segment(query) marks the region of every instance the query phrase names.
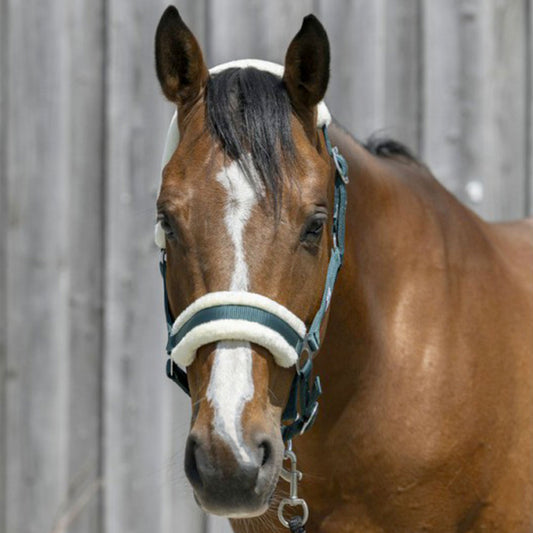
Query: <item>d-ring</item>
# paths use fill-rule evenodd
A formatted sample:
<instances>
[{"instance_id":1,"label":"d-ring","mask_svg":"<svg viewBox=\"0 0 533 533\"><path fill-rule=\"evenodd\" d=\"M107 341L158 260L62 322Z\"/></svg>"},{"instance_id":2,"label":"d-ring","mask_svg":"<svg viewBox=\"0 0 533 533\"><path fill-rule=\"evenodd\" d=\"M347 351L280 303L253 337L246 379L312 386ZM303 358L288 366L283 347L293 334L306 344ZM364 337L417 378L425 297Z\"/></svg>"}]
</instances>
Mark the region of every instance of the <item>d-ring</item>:
<instances>
[{"instance_id":1,"label":"d-ring","mask_svg":"<svg viewBox=\"0 0 533 533\"><path fill-rule=\"evenodd\" d=\"M292 507L301 506L303 512L302 521L303 526L307 521L309 516L309 512L307 504L304 499L298 498L284 498L280 503L278 509L278 517L280 521L284 527L289 528L290 526L289 522L285 518L283 514L283 510L287 505Z\"/></svg>"}]
</instances>

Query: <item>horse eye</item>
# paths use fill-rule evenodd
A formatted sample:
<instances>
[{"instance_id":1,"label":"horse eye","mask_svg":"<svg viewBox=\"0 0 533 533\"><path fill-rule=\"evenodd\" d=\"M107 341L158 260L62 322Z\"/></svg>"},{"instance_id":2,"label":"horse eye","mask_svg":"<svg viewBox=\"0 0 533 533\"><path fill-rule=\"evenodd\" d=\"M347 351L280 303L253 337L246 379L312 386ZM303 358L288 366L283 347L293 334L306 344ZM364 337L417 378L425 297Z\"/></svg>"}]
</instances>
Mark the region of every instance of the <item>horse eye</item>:
<instances>
[{"instance_id":1,"label":"horse eye","mask_svg":"<svg viewBox=\"0 0 533 533\"><path fill-rule=\"evenodd\" d=\"M175 233L172 226L169 222L167 217L165 215L161 214L157 216L157 220L160 224L161 227L165 233L166 237L170 239L175 238Z\"/></svg>"},{"instance_id":2,"label":"horse eye","mask_svg":"<svg viewBox=\"0 0 533 533\"><path fill-rule=\"evenodd\" d=\"M305 244L316 245L319 241L322 234L325 222L327 218L326 213L317 213L312 216L307 222L301 237L301 241Z\"/></svg>"}]
</instances>

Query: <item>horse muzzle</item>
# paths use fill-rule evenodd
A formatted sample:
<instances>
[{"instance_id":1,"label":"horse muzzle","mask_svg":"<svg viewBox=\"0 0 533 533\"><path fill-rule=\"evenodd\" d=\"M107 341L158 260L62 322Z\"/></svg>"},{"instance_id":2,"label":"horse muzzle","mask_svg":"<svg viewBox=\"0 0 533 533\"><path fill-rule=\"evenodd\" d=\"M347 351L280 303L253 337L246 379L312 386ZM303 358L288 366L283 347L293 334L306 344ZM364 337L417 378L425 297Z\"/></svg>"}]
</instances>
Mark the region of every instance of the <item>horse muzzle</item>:
<instances>
[{"instance_id":1,"label":"horse muzzle","mask_svg":"<svg viewBox=\"0 0 533 533\"><path fill-rule=\"evenodd\" d=\"M193 430L188 437L185 456L185 472L194 490L196 501L206 512L232 518L249 518L263 514L268 508L280 474L283 454L283 446L280 438L276 439L264 433L257 433L245 447L242 454L235 454L226 448L225 444Z\"/></svg>"}]
</instances>

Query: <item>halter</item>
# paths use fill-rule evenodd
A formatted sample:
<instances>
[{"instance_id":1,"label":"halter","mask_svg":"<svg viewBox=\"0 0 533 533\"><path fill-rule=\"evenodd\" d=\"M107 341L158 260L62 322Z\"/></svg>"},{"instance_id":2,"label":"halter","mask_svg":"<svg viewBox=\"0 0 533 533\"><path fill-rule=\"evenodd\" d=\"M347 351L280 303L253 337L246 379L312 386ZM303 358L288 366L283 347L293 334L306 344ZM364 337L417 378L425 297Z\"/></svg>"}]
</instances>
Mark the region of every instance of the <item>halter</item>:
<instances>
[{"instance_id":1,"label":"halter","mask_svg":"<svg viewBox=\"0 0 533 533\"><path fill-rule=\"evenodd\" d=\"M166 259L164 234L160 226L156 225L156 242L161 249L160 266L164 290L164 303L168 332L166 373L186 394L190 395L187 374L184 369L193 362L197 349L207 344L223 340L236 340L253 342L267 349L273 356L276 363L284 367L296 366L296 374L292 383L288 401L283 413L281 431L284 442L291 441L294 436L302 434L314 424L318 409L318 399L322 391L319 377L312 378L313 359L321 347L320 329L330 304L334 286L344 253L347 169L347 163L336 147L331 147L327 127L331 119L325 104L321 102L318 107L317 127L322 129L328 153L332 158L336 167L332 232L333 242L321 304L308 330L300 318L280 304L262 295L247 292L231 291L208 293L195 301L174 320L170 311L166 283ZM242 60L221 65L210 70L212 74L226 68L251 66L282 76L283 66L256 60ZM176 118L174 114L168 133L163 160L163 166L168 162L178 143ZM301 355L307 351L307 357L303 363Z\"/></svg>"}]
</instances>

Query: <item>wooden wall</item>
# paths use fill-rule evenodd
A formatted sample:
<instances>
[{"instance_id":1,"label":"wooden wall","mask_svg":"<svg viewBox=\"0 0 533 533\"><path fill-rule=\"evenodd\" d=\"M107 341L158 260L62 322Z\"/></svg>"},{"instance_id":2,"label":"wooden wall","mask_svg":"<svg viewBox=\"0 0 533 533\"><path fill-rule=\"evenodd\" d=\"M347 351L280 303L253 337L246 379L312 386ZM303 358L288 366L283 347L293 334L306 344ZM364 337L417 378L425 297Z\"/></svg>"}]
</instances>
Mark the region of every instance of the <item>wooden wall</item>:
<instances>
[{"instance_id":1,"label":"wooden wall","mask_svg":"<svg viewBox=\"0 0 533 533\"><path fill-rule=\"evenodd\" d=\"M163 374L164 320L156 250L152 241L155 199L163 140L172 109L160 94L153 68L153 34L166 2L139 0L0 0L0 533L210 533L227 531L226 522L205 517L195 506L182 471L183 447L188 428L189 402ZM178 7L201 42L210 65L240 57L255 57L280 62L305 13L315 12L327 27L332 45L332 77L327 100L336 117L361 139L376 131L395 136L412 147L456 195L488 219L508 219L532 213L533 125L533 1L527 0L184 0Z\"/></svg>"}]
</instances>

